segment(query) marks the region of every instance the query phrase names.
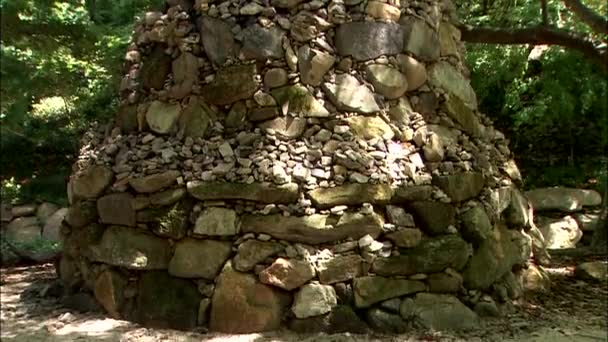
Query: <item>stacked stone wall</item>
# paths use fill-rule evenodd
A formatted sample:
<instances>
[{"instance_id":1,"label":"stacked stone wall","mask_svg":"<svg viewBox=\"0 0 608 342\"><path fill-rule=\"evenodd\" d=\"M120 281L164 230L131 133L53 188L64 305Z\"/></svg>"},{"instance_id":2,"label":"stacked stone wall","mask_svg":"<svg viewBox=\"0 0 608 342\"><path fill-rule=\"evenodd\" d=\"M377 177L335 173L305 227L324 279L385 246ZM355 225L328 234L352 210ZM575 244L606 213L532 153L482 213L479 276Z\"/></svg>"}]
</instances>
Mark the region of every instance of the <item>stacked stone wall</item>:
<instances>
[{"instance_id":1,"label":"stacked stone wall","mask_svg":"<svg viewBox=\"0 0 608 342\"><path fill-rule=\"evenodd\" d=\"M439 329L471 328L479 322L478 314L497 314L496 303L522 294L517 274L528 263L532 250L527 202L517 189L520 177L504 138L477 109L477 100L466 76L458 30L450 24L451 6L440 1L327 1L273 0L269 2L193 1L169 1L165 13L149 12L137 23L134 38L127 54L120 109L113 124L97 126L83 137L82 149L68 188L70 204L63 229L64 253L59 272L69 287L90 290L110 315L157 326L190 329L200 326L216 331L239 333L272 330L285 325L297 331L365 332L370 328L400 333L415 325Z\"/></svg>"}]
</instances>

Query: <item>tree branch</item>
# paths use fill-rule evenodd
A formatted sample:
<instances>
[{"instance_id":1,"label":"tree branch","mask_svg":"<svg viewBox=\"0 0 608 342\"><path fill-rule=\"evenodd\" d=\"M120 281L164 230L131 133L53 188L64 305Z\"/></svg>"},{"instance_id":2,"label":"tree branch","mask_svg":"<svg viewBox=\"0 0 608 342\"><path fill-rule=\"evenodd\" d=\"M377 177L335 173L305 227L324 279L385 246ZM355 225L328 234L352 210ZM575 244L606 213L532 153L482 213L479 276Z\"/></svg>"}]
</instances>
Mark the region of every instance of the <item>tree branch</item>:
<instances>
[{"instance_id":1,"label":"tree branch","mask_svg":"<svg viewBox=\"0 0 608 342\"><path fill-rule=\"evenodd\" d=\"M567 8L575 14L578 18L589 26L590 26L592 30L598 33L608 34L608 19L597 14L593 10L586 6L579 0L563 0L563 1Z\"/></svg>"},{"instance_id":2,"label":"tree branch","mask_svg":"<svg viewBox=\"0 0 608 342\"><path fill-rule=\"evenodd\" d=\"M458 27L462 34L462 40L467 42L474 43L502 44L513 45L517 44L548 45L557 45L581 52L587 57L604 68L604 70L608 70L608 55L606 52L596 48L593 42L581 36L575 32L557 29L552 27L538 26L527 28L516 29L508 28L495 28L473 27L461 24Z\"/></svg>"}]
</instances>

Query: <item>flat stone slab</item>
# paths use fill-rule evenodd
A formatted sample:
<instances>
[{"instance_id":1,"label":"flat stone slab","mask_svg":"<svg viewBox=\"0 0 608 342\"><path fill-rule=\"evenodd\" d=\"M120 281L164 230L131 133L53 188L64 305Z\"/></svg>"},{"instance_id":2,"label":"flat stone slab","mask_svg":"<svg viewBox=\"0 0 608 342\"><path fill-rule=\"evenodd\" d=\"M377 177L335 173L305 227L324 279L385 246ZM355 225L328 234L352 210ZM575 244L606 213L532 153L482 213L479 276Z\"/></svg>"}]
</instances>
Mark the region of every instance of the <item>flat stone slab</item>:
<instances>
[{"instance_id":1,"label":"flat stone slab","mask_svg":"<svg viewBox=\"0 0 608 342\"><path fill-rule=\"evenodd\" d=\"M400 255L386 258L377 258L373 264L373 272L379 275L387 276L410 275L420 273L435 273L443 271L448 267L457 270L463 269L469 258L470 252L465 241L456 235L443 235L438 237L424 240L416 247L404 250Z\"/></svg>"},{"instance_id":2,"label":"flat stone slab","mask_svg":"<svg viewBox=\"0 0 608 342\"><path fill-rule=\"evenodd\" d=\"M390 202L393 192L389 184L379 184L375 185L369 184L359 184L351 183L329 188L319 188L309 191L308 194L315 206L322 208L330 208L339 205L349 205L353 206L368 203L383 205Z\"/></svg>"},{"instance_id":3,"label":"flat stone slab","mask_svg":"<svg viewBox=\"0 0 608 342\"><path fill-rule=\"evenodd\" d=\"M381 233L384 222L383 218L377 214L365 215L358 213L344 213L339 219L331 216L318 214L300 217L294 216L272 215L263 216L259 215L248 215L243 217L242 226L243 233L261 233L268 234L276 238L293 242L298 242L310 244L316 244L332 242L342 240L350 237L356 239L360 238L368 234L375 238Z\"/></svg>"},{"instance_id":4,"label":"flat stone slab","mask_svg":"<svg viewBox=\"0 0 608 342\"><path fill-rule=\"evenodd\" d=\"M585 206L599 206L602 200L600 194L593 190L579 189L560 187L555 187L551 188L541 188L525 192L525 195L531 203L535 211L550 210L554 210L566 212L573 212L580 211Z\"/></svg>"},{"instance_id":5,"label":"flat stone slab","mask_svg":"<svg viewBox=\"0 0 608 342\"><path fill-rule=\"evenodd\" d=\"M291 203L297 201L298 197L298 188L297 184L291 183L280 186L275 186L265 183L254 183L250 184L238 183L212 182L195 181L187 182L187 190L190 195L200 200L245 200L276 204L281 203Z\"/></svg>"},{"instance_id":6,"label":"flat stone slab","mask_svg":"<svg viewBox=\"0 0 608 342\"><path fill-rule=\"evenodd\" d=\"M424 291L427 286L423 283L424 282L404 279L395 279L376 276L368 276L366 277L356 278L353 284L354 298L356 307L361 308L365 308L382 301L393 298L418 292Z\"/></svg>"}]
</instances>

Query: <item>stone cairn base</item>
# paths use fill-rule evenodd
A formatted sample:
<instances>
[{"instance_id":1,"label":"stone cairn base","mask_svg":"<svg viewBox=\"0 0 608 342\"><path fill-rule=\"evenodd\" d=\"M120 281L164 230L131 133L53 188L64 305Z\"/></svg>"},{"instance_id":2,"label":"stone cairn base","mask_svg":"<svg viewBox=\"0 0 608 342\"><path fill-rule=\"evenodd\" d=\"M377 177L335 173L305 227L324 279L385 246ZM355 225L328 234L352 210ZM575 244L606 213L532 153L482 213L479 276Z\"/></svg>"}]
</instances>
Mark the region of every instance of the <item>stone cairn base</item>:
<instances>
[{"instance_id":1,"label":"stone cairn base","mask_svg":"<svg viewBox=\"0 0 608 342\"><path fill-rule=\"evenodd\" d=\"M534 244L527 201L515 186L521 179L504 138L477 109L477 100L466 76L458 30L450 24L451 6L443 1L276 0L256 2L171 0L164 13L149 12L138 22L126 59L120 109L113 124L96 126L83 137L81 152L68 187L70 205L62 231L64 247L60 276L68 287L92 292L108 314L152 326L243 333L273 330L285 326L296 331L367 332L369 328L400 333L414 326L438 329L467 329L477 325L480 315L498 315L497 303L521 295L520 275L532 259L544 253L542 243Z\"/></svg>"}]
</instances>

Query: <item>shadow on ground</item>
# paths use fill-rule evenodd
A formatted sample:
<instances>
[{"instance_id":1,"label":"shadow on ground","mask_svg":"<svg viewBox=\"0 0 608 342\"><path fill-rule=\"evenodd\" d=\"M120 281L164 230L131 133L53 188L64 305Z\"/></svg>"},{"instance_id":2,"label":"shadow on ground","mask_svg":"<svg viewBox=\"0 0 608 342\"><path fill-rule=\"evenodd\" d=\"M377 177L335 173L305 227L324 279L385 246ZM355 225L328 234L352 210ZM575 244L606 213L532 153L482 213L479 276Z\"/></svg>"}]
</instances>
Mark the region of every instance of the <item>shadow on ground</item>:
<instances>
[{"instance_id":1,"label":"shadow on ground","mask_svg":"<svg viewBox=\"0 0 608 342\"><path fill-rule=\"evenodd\" d=\"M156 341L271 342L316 342L379 341L383 342L428 341L529 341L537 342L596 341L608 341L607 327L608 321L608 283L592 283L575 279L573 275L574 266L580 262L602 259L606 257L580 256L555 256L553 266L547 269L552 279L551 292L530 294L518 302L503 306L504 316L493 319L484 319L482 327L465 333L451 334L423 331L413 331L405 335L396 336L343 334L331 335L318 334L310 335L295 334L287 331L259 334L234 335L212 334L145 328L133 323L107 318L95 304L87 301L87 297L60 298L61 289L57 287L55 271L52 264L5 268L1 272L1 292L0 336L2 341L36 342L47 341L140 342ZM76 308L88 310L80 313Z\"/></svg>"}]
</instances>

